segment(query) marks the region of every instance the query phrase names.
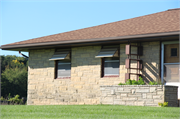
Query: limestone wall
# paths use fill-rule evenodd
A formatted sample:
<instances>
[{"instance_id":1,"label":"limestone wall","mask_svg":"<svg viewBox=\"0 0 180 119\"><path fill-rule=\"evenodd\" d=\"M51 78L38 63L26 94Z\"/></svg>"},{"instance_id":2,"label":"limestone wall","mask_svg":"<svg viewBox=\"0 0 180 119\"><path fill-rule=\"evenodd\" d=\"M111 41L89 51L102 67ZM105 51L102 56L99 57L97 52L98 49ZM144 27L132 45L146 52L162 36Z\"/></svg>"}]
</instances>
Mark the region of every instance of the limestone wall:
<instances>
[{"instance_id":1,"label":"limestone wall","mask_svg":"<svg viewBox=\"0 0 180 119\"><path fill-rule=\"evenodd\" d=\"M110 104L123 105L127 105L146 106L158 106L158 103L168 102L169 106L177 107L178 106L177 93L177 88L179 88L175 86L171 86L153 85L123 85L119 86L115 85L117 86L101 86L101 92L102 94L101 99L101 103L104 104Z\"/></svg>"},{"instance_id":2,"label":"limestone wall","mask_svg":"<svg viewBox=\"0 0 180 119\"><path fill-rule=\"evenodd\" d=\"M28 104L30 105L59 104L100 104L100 85L114 85L124 81L124 79L120 80L120 78L118 77L105 78L101 78L101 59L99 58L95 58L95 57L99 52L101 48L101 46L87 46L85 47L78 47L72 48L71 59L71 78L69 79L54 79L55 72L55 68L54 70L55 65L54 61L49 61L50 57L51 58L54 53L54 49L50 49L46 50L47 49L39 50L32 50L29 52L29 56L28 81Z\"/></svg>"},{"instance_id":3,"label":"limestone wall","mask_svg":"<svg viewBox=\"0 0 180 119\"><path fill-rule=\"evenodd\" d=\"M143 70L141 72L142 76L143 74L143 79L148 83L150 81L161 81L160 76L160 56L161 58L160 53L160 42L142 42L141 44L143 47L143 56L140 56L140 60L141 58L143 62Z\"/></svg>"},{"instance_id":4,"label":"limestone wall","mask_svg":"<svg viewBox=\"0 0 180 119\"><path fill-rule=\"evenodd\" d=\"M120 44L120 73L119 77L101 77L101 58L94 58L99 52L101 50L101 46L96 46L74 47L71 50L71 79L55 79L55 61L48 61L54 53L55 49L51 49L31 50L29 52L29 56L28 79L28 105L61 104L100 104L100 100L101 96L100 86L107 85L116 85L121 82L124 83L125 79L125 73L128 71L125 68L125 60L127 57L125 54L125 44ZM143 74L145 79L155 79L157 73L159 69L158 58L159 57L157 53L153 56L153 54L149 54L149 52L147 52L147 56L143 56L145 70L143 70ZM155 49L158 51L159 46L159 42L148 42L143 44L144 48L148 45L150 46L147 48L145 48L145 54L148 49ZM148 65L149 67L154 66L148 71L146 67L146 62L150 62L153 61L155 65Z\"/></svg>"}]
</instances>

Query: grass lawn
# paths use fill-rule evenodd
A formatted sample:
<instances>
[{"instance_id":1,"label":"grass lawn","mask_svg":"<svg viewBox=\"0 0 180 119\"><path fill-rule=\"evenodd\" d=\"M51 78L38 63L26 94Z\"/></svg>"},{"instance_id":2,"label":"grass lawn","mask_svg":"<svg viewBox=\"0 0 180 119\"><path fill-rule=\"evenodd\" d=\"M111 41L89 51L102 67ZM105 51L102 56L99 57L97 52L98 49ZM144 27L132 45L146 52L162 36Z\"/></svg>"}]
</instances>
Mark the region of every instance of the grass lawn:
<instances>
[{"instance_id":1,"label":"grass lawn","mask_svg":"<svg viewBox=\"0 0 180 119\"><path fill-rule=\"evenodd\" d=\"M49 118L53 119L54 118L74 119L78 118L79 119L180 119L180 108L166 107L151 107L133 106L129 106L109 105L50 105L42 106L22 105L0 105L1 113L1 119L18 119L31 118L29 119L39 118L44 119Z\"/></svg>"}]
</instances>

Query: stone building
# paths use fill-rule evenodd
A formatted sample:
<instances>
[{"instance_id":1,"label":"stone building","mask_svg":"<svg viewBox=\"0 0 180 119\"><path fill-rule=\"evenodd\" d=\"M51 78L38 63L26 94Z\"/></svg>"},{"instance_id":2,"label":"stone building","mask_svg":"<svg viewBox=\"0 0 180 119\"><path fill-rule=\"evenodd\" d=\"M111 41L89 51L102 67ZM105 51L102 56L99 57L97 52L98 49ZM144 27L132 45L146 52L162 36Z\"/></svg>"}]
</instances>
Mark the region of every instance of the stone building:
<instances>
[{"instance_id":1,"label":"stone building","mask_svg":"<svg viewBox=\"0 0 180 119\"><path fill-rule=\"evenodd\" d=\"M49 104L47 105L62 104L102 104L102 98L106 92L102 93L101 87L106 86L118 85L120 83L124 83L128 78L138 80L139 75L144 79L147 84L150 81L159 81L166 85L179 86L179 51L180 9L171 9L166 11L116 22L101 25L78 30L42 37L23 41L0 46L4 50L25 51L29 52L28 81L28 98L27 105L42 105ZM157 99L158 94L153 92L154 96L149 96L150 99ZM122 104L119 99L118 104ZM123 96L128 96L128 94L124 94ZM145 98L146 95L141 94ZM142 87L142 94L144 89ZM154 91L157 88L153 88Z\"/></svg>"}]
</instances>

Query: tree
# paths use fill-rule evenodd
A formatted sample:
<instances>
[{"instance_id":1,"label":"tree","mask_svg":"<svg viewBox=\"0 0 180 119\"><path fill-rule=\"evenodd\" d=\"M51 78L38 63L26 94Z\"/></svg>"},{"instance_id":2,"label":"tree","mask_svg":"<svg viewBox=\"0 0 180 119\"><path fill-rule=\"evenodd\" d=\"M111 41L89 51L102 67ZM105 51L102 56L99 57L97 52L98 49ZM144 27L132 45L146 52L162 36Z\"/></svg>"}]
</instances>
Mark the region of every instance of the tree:
<instances>
[{"instance_id":1,"label":"tree","mask_svg":"<svg viewBox=\"0 0 180 119\"><path fill-rule=\"evenodd\" d=\"M27 59L23 57L18 57L14 55L10 55L4 56L5 55L1 56L1 73L5 70L6 66L12 67L11 62L12 64L12 60L16 60L20 62L23 62L26 66L27 62Z\"/></svg>"},{"instance_id":2,"label":"tree","mask_svg":"<svg viewBox=\"0 0 180 119\"><path fill-rule=\"evenodd\" d=\"M21 96L22 97L26 97L27 95L27 59L22 57L12 56L1 56L1 67L2 71L1 76L1 95L5 97L10 93L12 96L17 94Z\"/></svg>"}]
</instances>

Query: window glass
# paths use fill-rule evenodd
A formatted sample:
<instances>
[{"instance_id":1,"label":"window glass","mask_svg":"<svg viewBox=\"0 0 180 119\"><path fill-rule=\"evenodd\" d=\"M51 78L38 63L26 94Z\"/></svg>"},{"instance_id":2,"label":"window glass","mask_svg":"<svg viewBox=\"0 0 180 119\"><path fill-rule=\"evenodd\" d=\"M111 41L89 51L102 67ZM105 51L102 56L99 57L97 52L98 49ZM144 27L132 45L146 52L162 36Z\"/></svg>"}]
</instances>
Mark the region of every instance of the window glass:
<instances>
[{"instance_id":1,"label":"window glass","mask_svg":"<svg viewBox=\"0 0 180 119\"><path fill-rule=\"evenodd\" d=\"M119 75L119 57L117 58L112 57L114 58L105 58L104 61L104 76L117 75Z\"/></svg>"},{"instance_id":2,"label":"window glass","mask_svg":"<svg viewBox=\"0 0 180 119\"><path fill-rule=\"evenodd\" d=\"M57 69L57 78L70 77L71 75L71 61L69 60L61 60L56 63L58 63L57 66L58 66Z\"/></svg>"},{"instance_id":3,"label":"window glass","mask_svg":"<svg viewBox=\"0 0 180 119\"><path fill-rule=\"evenodd\" d=\"M171 56L177 56L177 48L171 48Z\"/></svg>"}]
</instances>

